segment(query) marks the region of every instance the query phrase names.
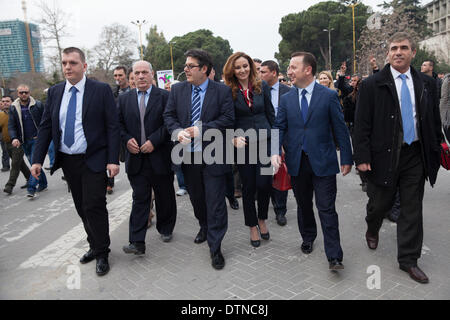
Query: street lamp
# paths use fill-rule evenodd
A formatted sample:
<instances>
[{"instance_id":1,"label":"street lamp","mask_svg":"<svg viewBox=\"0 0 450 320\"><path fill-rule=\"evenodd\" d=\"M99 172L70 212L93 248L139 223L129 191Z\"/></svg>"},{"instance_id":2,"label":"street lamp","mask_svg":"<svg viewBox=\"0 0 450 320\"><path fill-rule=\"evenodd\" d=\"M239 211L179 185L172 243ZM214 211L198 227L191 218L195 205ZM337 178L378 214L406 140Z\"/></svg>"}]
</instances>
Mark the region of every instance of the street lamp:
<instances>
[{"instance_id":1,"label":"street lamp","mask_svg":"<svg viewBox=\"0 0 450 320\"><path fill-rule=\"evenodd\" d=\"M143 21L137 20L135 21L131 21L132 24L137 25L139 29L140 45L140 52L141 60L143 60L143 47L142 42L141 29L142 25L146 24L147 23L146 20L141 20Z\"/></svg>"},{"instance_id":2,"label":"street lamp","mask_svg":"<svg viewBox=\"0 0 450 320\"><path fill-rule=\"evenodd\" d=\"M323 29L324 32L328 32L329 48L329 67L330 73L332 69L331 54L331 31L335 29L333 28L329 28L331 29Z\"/></svg>"},{"instance_id":3,"label":"street lamp","mask_svg":"<svg viewBox=\"0 0 450 320\"><path fill-rule=\"evenodd\" d=\"M170 47L171 63L172 68L172 72L174 75L174 69L173 60L172 45L177 43L175 42L175 40L174 42L171 42L169 43Z\"/></svg>"},{"instance_id":4,"label":"street lamp","mask_svg":"<svg viewBox=\"0 0 450 320\"><path fill-rule=\"evenodd\" d=\"M355 7L359 4L358 1L359 0L352 0L352 4L350 4L351 9L352 7L352 12L353 30L353 70L353 74L356 74L356 49L355 30Z\"/></svg>"}]
</instances>

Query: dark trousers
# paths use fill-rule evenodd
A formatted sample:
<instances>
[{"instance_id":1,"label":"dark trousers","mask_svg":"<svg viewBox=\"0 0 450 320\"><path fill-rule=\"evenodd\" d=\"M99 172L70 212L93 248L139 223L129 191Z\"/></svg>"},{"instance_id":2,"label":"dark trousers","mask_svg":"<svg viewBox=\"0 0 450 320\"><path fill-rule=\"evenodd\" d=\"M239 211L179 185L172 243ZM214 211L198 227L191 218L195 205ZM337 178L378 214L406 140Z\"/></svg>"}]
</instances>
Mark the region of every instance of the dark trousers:
<instances>
[{"instance_id":1,"label":"dark trousers","mask_svg":"<svg viewBox=\"0 0 450 320\"><path fill-rule=\"evenodd\" d=\"M20 146L19 148L13 147L11 143L6 144L9 155L11 158L11 169L8 182L7 181L6 186L9 186L13 188L16 184L17 179L21 171L27 181L30 177L30 171L23 158L24 154L23 148Z\"/></svg>"},{"instance_id":2,"label":"dark trousers","mask_svg":"<svg viewBox=\"0 0 450 320\"><path fill-rule=\"evenodd\" d=\"M234 198L234 194L235 190L234 185L234 176L232 171L225 173L226 179L226 191L225 195L228 199L233 198Z\"/></svg>"},{"instance_id":3,"label":"dark trousers","mask_svg":"<svg viewBox=\"0 0 450 320\"><path fill-rule=\"evenodd\" d=\"M371 234L377 234L381 227L386 213L393 207L397 190L399 190L401 210L397 224L398 263L406 267L415 266L421 255L421 251L423 239L423 227L422 210L424 191L425 176L421 157L420 144L417 142L407 147L402 147L400 154L399 165L394 177L394 182L392 186L388 187L379 186L374 184L369 180L367 192L369 199L367 206L367 212L366 221L368 225L368 229Z\"/></svg>"},{"instance_id":4,"label":"dark trousers","mask_svg":"<svg viewBox=\"0 0 450 320\"><path fill-rule=\"evenodd\" d=\"M312 198L314 194L323 232L325 252L328 260L335 259L342 261L343 257L343 252L340 243L340 239L338 217L335 207L336 194L337 190L335 175L322 177L316 176L313 172L307 155L303 151L301 160L301 164L298 176L292 176L291 181L294 193L297 203L297 214L299 230L304 242L311 242L315 240L317 235L317 227L314 215Z\"/></svg>"},{"instance_id":5,"label":"dark trousers","mask_svg":"<svg viewBox=\"0 0 450 320\"><path fill-rule=\"evenodd\" d=\"M212 254L221 249L221 243L227 230L228 223L227 210L225 199L225 175L215 176L210 175L202 164L183 164L182 169L186 183L187 189L194 212L195 217L198 219L201 229L207 230L207 240Z\"/></svg>"},{"instance_id":6,"label":"dark trousers","mask_svg":"<svg viewBox=\"0 0 450 320\"><path fill-rule=\"evenodd\" d=\"M106 184L107 178L105 170L101 172L94 172L89 169L84 159L85 155L69 155L59 152L63 173L70 188L77 212L82 220L87 236L88 243L96 258L108 257L110 243L108 213L106 206Z\"/></svg>"},{"instance_id":7,"label":"dark trousers","mask_svg":"<svg viewBox=\"0 0 450 320\"><path fill-rule=\"evenodd\" d=\"M284 191L281 191L276 189L272 187L271 194L271 199L275 214L278 215L285 215L287 211L287 206L286 208L288 194L288 190Z\"/></svg>"},{"instance_id":8,"label":"dark trousers","mask_svg":"<svg viewBox=\"0 0 450 320\"><path fill-rule=\"evenodd\" d=\"M0 141L2 152L2 168L10 168L9 157L8 151L7 148L7 143L3 141Z\"/></svg>"},{"instance_id":9,"label":"dark trousers","mask_svg":"<svg viewBox=\"0 0 450 320\"><path fill-rule=\"evenodd\" d=\"M152 168L147 156L144 155L141 169L137 174L128 176L133 192L133 201L129 224L129 242L139 242L144 243L146 234L152 198L152 187L155 194L155 200L157 220L156 227L159 233L165 235L172 234L175 226L177 210L173 183L174 179L173 173L162 175L158 174Z\"/></svg>"},{"instance_id":10,"label":"dark trousers","mask_svg":"<svg viewBox=\"0 0 450 320\"><path fill-rule=\"evenodd\" d=\"M237 164L242 183L242 192L243 206L245 225L251 227L258 226L258 220L266 220L268 216L268 209L270 201L270 196L272 188L271 184L272 182L272 176L266 175L261 175L260 171L262 167L260 164ZM255 202L255 195L257 200L257 209Z\"/></svg>"}]
</instances>

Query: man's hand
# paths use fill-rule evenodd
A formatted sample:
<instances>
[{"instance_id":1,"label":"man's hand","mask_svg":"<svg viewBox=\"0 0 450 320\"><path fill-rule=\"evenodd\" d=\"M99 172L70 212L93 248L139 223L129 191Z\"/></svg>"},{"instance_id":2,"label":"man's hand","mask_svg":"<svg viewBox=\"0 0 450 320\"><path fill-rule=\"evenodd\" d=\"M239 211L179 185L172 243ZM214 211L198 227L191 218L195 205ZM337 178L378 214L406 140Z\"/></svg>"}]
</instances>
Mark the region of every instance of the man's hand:
<instances>
[{"instance_id":1,"label":"man's hand","mask_svg":"<svg viewBox=\"0 0 450 320\"><path fill-rule=\"evenodd\" d=\"M184 130L183 130L179 132L177 138L180 143L184 145L187 145L191 143L190 134Z\"/></svg>"},{"instance_id":2,"label":"man's hand","mask_svg":"<svg viewBox=\"0 0 450 320\"><path fill-rule=\"evenodd\" d=\"M40 164L33 164L30 169L31 174L34 178L39 179L39 177L41 173L42 165Z\"/></svg>"},{"instance_id":3,"label":"man's hand","mask_svg":"<svg viewBox=\"0 0 450 320\"><path fill-rule=\"evenodd\" d=\"M233 145L237 148L242 148L246 146L244 145L248 145L247 144L245 137L237 137L232 139Z\"/></svg>"},{"instance_id":4,"label":"man's hand","mask_svg":"<svg viewBox=\"0 0 450 320\"><path fill-rule=\"evenodd\" d=\"M273 174L276 174L278 171L281 165L281 157L278 155L272 155L271 158L271 163L274 168L274 170Z\"/></svg>"},{"instance_id":5,"label":"man's hand","mask_svg":"<svg viewBox=\"0 0 450 320\"><path fill-rule=\"evenodd\" d=\"M19 140L17 139L13 139L12 144L12 146L17 148L21 146L19 145L21 145Z\"/></svg>"},{"instance_id":6,"label":"man's hand","mask_svg":"<svg viewBox=\"0 0 450 320\"><path fill-rule=\"evenodd\" d=\"M349 173L351 172L352 165L342 165L341 168L341 173L344 175L342 176L346 176Z\"/></svg>"},{"instance_id":7,"label":"man's hand","mask_svg":"<svg viewBox=\"0 0 450 320\"><path fill-rule=\"evenodd\" d=\"M372 69L375 70L379 69L378 68L377 64L376 59L374 56L370 56L369 61L370 64Z\"/></svg>"},{"instance_id":8,"label":"man's hand","mask_svg":"<svg viewBox=\"0 0 450 320\"><path fill-rule=\"evenodd\" d=\"M185 129L185 130L190 136L192 138L198 137L200 134L199 130L197 126L193 126L191 127Z\"/></svg>"},{"instance_id":9,"label":"man's hand","mask_svg":"<svg viewBox=\"0 0 450 320\"><path fill-rule=\"evenodd\" d=\"M371 171L371 168L370 163L364 163L357 166L357 168L358 170L362 172Z\"/></svg>"},{"instance_id":10,"label":"man's hand","mask_svg":"<svg viewBox=\"0 0 450 320\"><path fill-rule=\"evenodd\" d=\"M148 140L141 146L140 151L143 153L150 153L154 151L154 147L150 140Z\"/></svg>"},{"instance_id":11,"label":"man's hand","mask_svg":"<svg viewBox=\"0 0 450 320\"><path fill-rule=\"evenodd\" d=\"M133 138L132 138L128 140L127 145L127 149L128 149L130 153L135 154L139 153L140 149L138 144L136 140Z\"/></svg>"},{"instance_id":12,"label":"man's hand","mask_svg":"<svg viewBox=\"0 0 450 320\"><path fill-rule=\"evenodd\" d=\"M109 177L111 177L111 178L115 176L119 173L120 169L120 166L116 164L107 164L107 169L109 173Z\"/></svg>"}]
</instances>

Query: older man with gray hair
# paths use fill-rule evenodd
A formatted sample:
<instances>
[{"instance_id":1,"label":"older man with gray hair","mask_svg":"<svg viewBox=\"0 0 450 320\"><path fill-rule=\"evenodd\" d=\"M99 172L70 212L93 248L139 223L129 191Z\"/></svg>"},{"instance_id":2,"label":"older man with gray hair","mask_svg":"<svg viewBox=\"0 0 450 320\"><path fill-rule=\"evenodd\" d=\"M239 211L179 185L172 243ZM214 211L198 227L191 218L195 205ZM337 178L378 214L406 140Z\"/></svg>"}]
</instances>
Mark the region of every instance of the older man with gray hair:
<instances>
[{"instance_id":1,"label":"older man with gray hair","mask_svg":"<svg viewBox=\"0 0 450 320\"><path fill-rule=\"evenodd\" d=\"M119 96L118 103L119 117L122 143L126 145L127 152L125 161L127 174L133 191L133 203L130 217L129 230L129 245L123 247L123 252L139 255L145 254L145 239L150 208L152 189L154 190L157 209L157 220L156 227L161 236L162 242L169 242L172 238L172 234L176 219L176 203L173 183L174 175L171 168L171 159L170 159L172 144L162 116L169 96L168 91L152 86L152 81L154 74L151 64L146 61L136 61L133 66L133 72L135 76L136 89L127 92Z\"/></svg>"}]
</instances>

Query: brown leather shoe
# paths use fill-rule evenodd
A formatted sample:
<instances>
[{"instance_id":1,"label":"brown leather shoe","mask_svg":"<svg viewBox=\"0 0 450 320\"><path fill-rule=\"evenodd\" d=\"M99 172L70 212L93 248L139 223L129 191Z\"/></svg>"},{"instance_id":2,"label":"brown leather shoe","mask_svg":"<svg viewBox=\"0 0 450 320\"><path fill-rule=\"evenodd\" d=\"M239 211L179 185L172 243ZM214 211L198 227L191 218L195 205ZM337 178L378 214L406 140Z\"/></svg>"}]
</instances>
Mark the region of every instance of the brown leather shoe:
<instances>
[{"instance_id":1,"label":"brown leather shoe","mask_svg":"<svg viewBox=\"0 0 450 320\"><path fill-rule=\"evenodd\" d=\"M408 267L407 267L400 265L399 268L404 271L407 272L412 279L420 283L428 283L429 281L428 277L426 275L418 266Z\"/></svg>"},{"instance_id":2,"label":"brown leather shoe","mask_svg":"<svg viewBox=\"0 0 450 320\"><path fill-rule=\"evenodd\" d=\"M377 233L374 237L369 231L367 231L365 236L366 238L367 244L369 248L370 249L374 250L377 248L379 239L379 237Z\"/></svg>"}]
</instances>

